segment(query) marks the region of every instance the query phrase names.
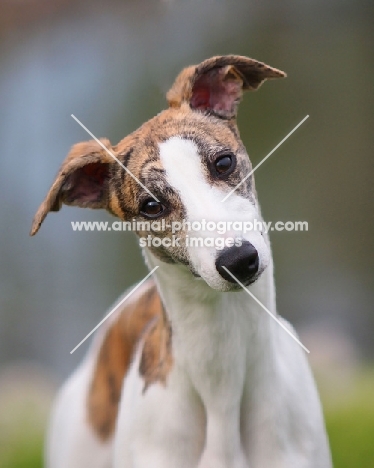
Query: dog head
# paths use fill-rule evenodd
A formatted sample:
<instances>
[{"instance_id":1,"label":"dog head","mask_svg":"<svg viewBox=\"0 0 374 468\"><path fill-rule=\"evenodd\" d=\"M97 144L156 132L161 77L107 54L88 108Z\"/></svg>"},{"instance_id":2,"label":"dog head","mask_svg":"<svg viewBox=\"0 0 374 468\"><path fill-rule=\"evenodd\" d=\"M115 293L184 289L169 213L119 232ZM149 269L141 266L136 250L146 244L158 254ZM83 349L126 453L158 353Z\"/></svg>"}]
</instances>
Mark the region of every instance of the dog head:
<instances>
[{"instance_id":1,"label":"dog head","mask_svg":"<svg viewBox=\"0 0 374 468\"><path fill-rule=\"evenodd\" d=\"M182 71L167 94L169 108L146 123L115 146L105 139L80 143L74 146L63 163L50 190L35 216L31 231L32 236L38 231L48 212L60 210L62 204L93 208L104 208L122 220L135 222L137 232L143 243L160 261L183 264L196 276L202 278L210 286L221 291L235 289L236 283L227 270L245 284L255 281L266 267L270 256L269 247L260 230L247 231L238 227L261 219L256 194L253 175L246 178L253 168L239 135L236 123L237 108L244 90L256 90L266 79L284 77L284 73L255 60L244 57L231 55L211 58L196 66L190 66Z\"/></svg>"}]
</instances>

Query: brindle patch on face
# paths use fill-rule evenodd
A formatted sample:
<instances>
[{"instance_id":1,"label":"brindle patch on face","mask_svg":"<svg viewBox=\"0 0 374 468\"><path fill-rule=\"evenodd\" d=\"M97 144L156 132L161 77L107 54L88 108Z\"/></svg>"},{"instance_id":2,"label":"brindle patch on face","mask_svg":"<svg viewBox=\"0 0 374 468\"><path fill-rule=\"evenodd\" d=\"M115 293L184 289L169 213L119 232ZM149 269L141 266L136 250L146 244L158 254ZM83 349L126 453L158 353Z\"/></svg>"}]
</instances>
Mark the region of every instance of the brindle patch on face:
<instances>
[{"instance_id":1,"label":"brindle patch on face","mask_svg":"<svg viewBox=\"0 0 374 468\"><path fill-rule=\"evenodd\" d=\"M140 371L147 386L153 382L160 381L165 382L172 365L171 348L171 330L165 315L161 301L154 283L150 281L147 290L139 300L124 307L118 317L108 329L99 351L92 379L87 401L88 421L100 439L107 440L113 433L117 417L123 379L130 366L137 345L146 327L155 320L155 324L145 339Z\"/></svg>"},{"instance_id":2,"label":"brindle patch on face","mask_svg":"<svg viewBox=\"0 0 374 468\"><path fill-rule=\"evenodd\" d=\"M198 112L192 112L187 105L177 110L168 109L146 123L135 132L118 144L115 149L119 159L166 207L165 213L159 219L146 219L140 212L142 204L151 197L119 164L114 165L110 181L110 206L115 214L124 220L147 221L156 221L164 219L166 224L170 226L172 222L185 220L186 213L178 193L167 183L165 171L161 164L159 154L159 144L175 136L193 141L197 146L202 162L202 169L208 183L227 192L236 186L251 170L251 165L234 121L227 121ZM148 247L155 256L166 263L180 263L188 265L189 260L185 246L186 233L181 231L176 233L179 238L179 246L176 242L170 246ZM237 167L225 180L214 178L208 168L223 150L236 154ZM238 194L254 203L255 197L252 176L236 190ZM141 229L137 233L140 238L157 237L162 240L166 238L173 239L170 230L156 231ZM183 174L183 164L176 153L176 162Z\"/></svg>"},{"instance_id":3,"label":"brindle patch on face","mask_svg":"<svg viewBox=\"0 0 374 468\"><path fill-rule=\"evenodd\" d=\"M137 143L133 149L134 155L129 161L129 169L143 182L147 183L147 187L157 196L170 189L167 185L159 158L158 150L159 144L175 136L195 142L198 147L202 160L203 168L207 166L208 162L213 160L218 153L224 150L228 150L236 154L238 162L237 168L227 180L214 180L210 177L211 183L232 188L238 184L242 178L250 172L251 166L248 156L238 134L237 127L232 122L228 123L219 119L196 112L169 109L163 112L145 124L136 132L138 138L134 139ZM139 193L144 190L137 184L135 192L135 198L139 198ZM183 172L183 165L176 154L176 164L180 164ZM248 188L241 195L248 194ZM128 194L128 188L122 187ZM123 198L128 200L127 196Z\"/></svg>"},{"instance_id":4,"label":"brindle patch on face","mask_svg":"<svg viewBox=\"0 0 374 468\"><path fill-rule=\"evenodd\" d=\"M222 188L224 192L232 188L249 172L251 167L243 145L240 140L237 128L234 120L225 120L190 109L187 103L176 109L168 109L146 123L136 131L125 138L116 147L111 147L107 140L102 141L114 153L118 160L159 199L163 202L167 209L162 216L169 224L185 219L186 214L178 193L168 185L165 172L159 157L159 144L173 137L191 140L197 145L202 163L202 169L208 182ZM88 163L104 163L107 167L107 177L105 177L105 186L101 193L102 198L93 204L82 200L78 206L105 207L110 212L124 221L144 221L141 211L142 203L151 197L128 172L95 142L88 142L75 145L62 165L58 177L34 219L32 234L36 233L49 210L59 209L61 202L61 187L65 187L67 176ZM189 261L185 246L185 231L178 232L179 242L175 241L171 246L151 246L150 249L154 255L164 262L173 263L177 262L188 265ZM232 151L236 156L237 168L226 180L214 179L207 168L220 151L224 150ZM255 198L250 178L236 192L251 201ZM156 234L160 239L171 238L170 230L160 232L140 231L136 232L140 238ZM183 173L183 163L176 154L176 163ZM70 204L65 196L62 202ZM56 199L60 203L56 209Z\"/></svg>"}]
</instances>

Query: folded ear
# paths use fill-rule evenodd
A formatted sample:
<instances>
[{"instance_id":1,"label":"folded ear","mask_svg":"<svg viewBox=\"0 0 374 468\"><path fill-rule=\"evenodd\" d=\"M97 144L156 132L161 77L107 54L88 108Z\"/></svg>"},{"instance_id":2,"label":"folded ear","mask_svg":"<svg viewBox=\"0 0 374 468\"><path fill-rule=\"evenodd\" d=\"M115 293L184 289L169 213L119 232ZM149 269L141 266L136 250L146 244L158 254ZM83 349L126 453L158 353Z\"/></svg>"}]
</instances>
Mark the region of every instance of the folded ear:
<instances>
[{"instance_id":1,"label":"folded ear","mask_svg":"<svg viewBox=\"0 0 374 468\"><path fill-rule=\"evenodd\" d=\"M82 207L99 208L106 208L108 200L108 184L109 172L113 159L109 153L101 146L96 141L92 140L74 145L62 165L51 188L50 189L45 199L39 208L33 220L30 236L36 234L49 211L59 211L63 203L67 205L73 205ZM111 146L109 141L105 139L101 139L102 144L111 151Z\"/></svg>"},{"instance_id":2,"label":"folded ear","mask_svg":"<svg viewBox=\"0 0 374 468\"><path fill-rule=\"evenodd\" d=\"M170 107L177 108L186 102L194 109L211 113L223 118L229 119L235 116L237 112L237 107L242 95L242 90L256 90L266 79L286 77L285 73L258 61L242 56L229 55L210 58L195 66L191 66L183 70L176 79L171 89L167 92L167 97Z\"/></svg>"}]
</instances>

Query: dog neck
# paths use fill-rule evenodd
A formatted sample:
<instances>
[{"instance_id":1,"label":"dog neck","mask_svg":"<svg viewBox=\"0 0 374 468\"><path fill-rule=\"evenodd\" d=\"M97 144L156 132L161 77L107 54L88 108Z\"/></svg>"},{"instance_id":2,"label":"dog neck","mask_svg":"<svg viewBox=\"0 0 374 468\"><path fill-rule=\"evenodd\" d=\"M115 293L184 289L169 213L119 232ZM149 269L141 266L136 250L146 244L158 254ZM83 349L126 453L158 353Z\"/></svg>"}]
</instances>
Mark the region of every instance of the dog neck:
<instances>
[{"instance_id":1,"label":"dog neck","mask_svg":"<svg viewBox=\"0 0 374 468\"><path fill-rule=\"evenodd\" d=\"M185 369L197 388L205 386L210 388L199 388L199 394L213 393L210 385L214 385L214 392L217 396L220 382L225 382L224 387L232 385L231 391L235 393L243 387L249 361L254 362L265 349L270 339L271 329L271 320L263 309L243 290L232 292L224 292L213 290L202 280L194 277L186 266L163 263L147 250L144 250L145 256L149 268L160 267L153 273L172 331L173 357L175 364ZM275 314L275 296L272 264L270 264L260 278L248 288L262 304Z\"/></svg>"}]
</instances>

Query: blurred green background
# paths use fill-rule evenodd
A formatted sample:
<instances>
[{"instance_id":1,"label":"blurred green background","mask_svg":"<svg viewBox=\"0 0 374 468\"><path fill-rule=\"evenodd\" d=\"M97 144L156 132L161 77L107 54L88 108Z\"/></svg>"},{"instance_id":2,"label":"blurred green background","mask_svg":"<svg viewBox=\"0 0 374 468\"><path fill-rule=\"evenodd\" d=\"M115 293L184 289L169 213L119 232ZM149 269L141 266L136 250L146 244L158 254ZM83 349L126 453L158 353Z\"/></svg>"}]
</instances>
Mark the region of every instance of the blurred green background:
<instances>
[{"instance_id":1,"label":"blurred green background","mask_svg":"<svg viewBox=\"0 0 374 468\"><path fill-rule=\"evenodd\" d=\"M372 78L374 70L373 42L373 2L363 0L291 1L142 1L2 0L0 4L0 140L2 144L0 168L0 468L41 468L43 438L50 405L57 387L77 365L87 349L87 343L71 356L68 352L95 326L107 308L123 290L147 273L133 236L120 232L72 232L70 220L111 220L109 214L64 207L58 215L50 214L36 238L27 237L31 221L71 144L89 138L70 116L73 112L96 136L109 138L113 144L165 107L164 95L181 68L216 54L234 53L251 56L288 72L288 79L266 83L258 93L247 93L239 111L239 128L254 165L260 161L307 113L311 117L256 173L256 185L266 221L307 220L310 231L272 233L279 312L295 325L305 345L311 350L310 358L321 392L336 468L370 468L374 467L373 259L373 103Z\"/></svg>"}]
</instances>

